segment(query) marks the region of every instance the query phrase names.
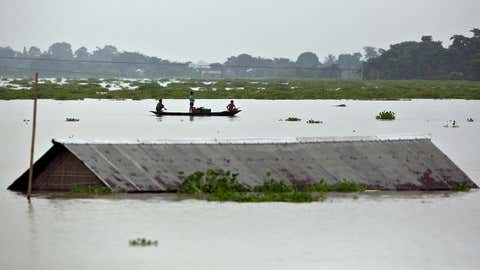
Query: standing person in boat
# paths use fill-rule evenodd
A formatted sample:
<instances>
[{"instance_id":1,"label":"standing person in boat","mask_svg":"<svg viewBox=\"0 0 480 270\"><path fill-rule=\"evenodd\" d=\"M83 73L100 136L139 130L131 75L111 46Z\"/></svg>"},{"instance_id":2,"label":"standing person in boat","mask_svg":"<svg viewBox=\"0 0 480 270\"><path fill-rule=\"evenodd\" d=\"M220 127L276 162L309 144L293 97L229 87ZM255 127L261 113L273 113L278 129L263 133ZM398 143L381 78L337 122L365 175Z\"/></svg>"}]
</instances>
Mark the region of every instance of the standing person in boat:
<instances>
[{"instance_id":1,"label":"standing person in boat","mask_svg":"<svg viewBox=\"0 0 480 270\"><path fill-rule=\"evenodd\" d=\"M231 100L229 104L226 106L228 107L226 107L229 112L232 112L237 110L237 107L235 105L233 100Z\"/></svg>"},{"instance_id":2,"label":"standing person in boat","mask_svg":"<svg viewBox=\"0 0 480 270\"><path fill-rule=\"evenodd\" d=\"M192 112L194 111L194 102L195 100L193 96L193 91L191 91L190 94L189 98L187 99L189 99L190 107L189 111Z\"/></svg>"},{"instance_id":3,"label":"standing person in boat","mask_svg":"<svg viewBox=\"0 0 480 270\"><path fill-rule=\"evenodd\" d=\"M159 113L163 111L164 110L166 110L166 108L163 104L162 99L159 99L156 107L156 111Z\"/></svg>"}]
</instances>

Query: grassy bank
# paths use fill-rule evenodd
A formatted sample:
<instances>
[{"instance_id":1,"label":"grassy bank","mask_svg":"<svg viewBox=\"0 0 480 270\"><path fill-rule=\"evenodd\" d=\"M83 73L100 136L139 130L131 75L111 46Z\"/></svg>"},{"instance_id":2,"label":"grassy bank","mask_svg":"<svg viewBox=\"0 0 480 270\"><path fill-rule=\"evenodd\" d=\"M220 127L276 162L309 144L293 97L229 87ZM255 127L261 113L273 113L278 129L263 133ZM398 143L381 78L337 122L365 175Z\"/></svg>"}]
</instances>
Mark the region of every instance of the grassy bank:
<instances>
[{"instance_id":1,"label":"grassy bank","mask_svg":"<svg viewBox=\"0 0 480 270\"><path fill-rule=\"evenodd\" d=\"M357 99L361 100L378 99L394 100L399 99L480 99L480 82L462 81L359 81L311 80L268 80L264 81L256 80L218 80L214 81L198 80L162 80L132 81L111 79L107 80L90 79L86 80L70 80L64 85L60 85L46 81L39 86L39 98L47 99L72 100L88 98L101 99L155 99L160 97L168 99L185 99L193 88L196 99L333 99ZM6 100L15 99L31 99L33 95L32 90L14 90L11 86L0 87L0 99ZM105 85L119 85L123 82L128 82L130 87L137 87L136 91L125 89L113 91L106 90ZM32 87L30 80L16 80L10 82L23 87ZM103 82L103 87L99 84Z\"/></svg>"}]
</instances>

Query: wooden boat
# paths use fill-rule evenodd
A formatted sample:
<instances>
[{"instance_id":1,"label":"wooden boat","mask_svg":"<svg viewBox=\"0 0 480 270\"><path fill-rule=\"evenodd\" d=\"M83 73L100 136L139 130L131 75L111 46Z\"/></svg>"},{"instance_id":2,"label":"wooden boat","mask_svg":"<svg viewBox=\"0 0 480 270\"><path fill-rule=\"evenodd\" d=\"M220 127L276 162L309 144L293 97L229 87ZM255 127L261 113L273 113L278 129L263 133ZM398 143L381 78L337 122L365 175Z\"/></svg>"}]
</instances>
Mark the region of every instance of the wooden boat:
<instances>
[{"instance_id":1,"label":"wooden boat","mask_svg":"<svg viewBox=\"0 0 480 270\"><path fill-rule=\"evenodd\" d=\"M168 112L164 111L160 112L154 111L149 111L158 116L169 116L167 115L176 116L233 116L240 112L241 112L241 110L237 110L236 111L232 111L212 112Z\"/></svg>"}]
</instances>

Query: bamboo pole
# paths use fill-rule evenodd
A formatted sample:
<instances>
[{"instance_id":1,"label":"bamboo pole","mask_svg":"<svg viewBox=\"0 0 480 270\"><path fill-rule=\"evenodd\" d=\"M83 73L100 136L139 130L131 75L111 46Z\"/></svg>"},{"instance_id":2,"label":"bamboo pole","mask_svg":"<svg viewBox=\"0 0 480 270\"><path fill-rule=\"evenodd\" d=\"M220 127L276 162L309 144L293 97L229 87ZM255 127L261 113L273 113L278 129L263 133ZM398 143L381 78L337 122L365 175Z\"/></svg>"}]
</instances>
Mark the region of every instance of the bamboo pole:
<instances>
[{"instance_id":1,"label":"bamboo pole","mask_svg":"<svg viewBox=\"0 0 480 270\"><path fill-rule=\"evenodd\" d=\"M34 105L33 110L32 131L31 148L30 155L30 159L29 178L28 183L27 198L29 202L30 200L32 188L33 168L34 151L35 143L36 124L37 104L38 80L38 72L35 73L34 94Z\"/></svg>"}]
</instances>

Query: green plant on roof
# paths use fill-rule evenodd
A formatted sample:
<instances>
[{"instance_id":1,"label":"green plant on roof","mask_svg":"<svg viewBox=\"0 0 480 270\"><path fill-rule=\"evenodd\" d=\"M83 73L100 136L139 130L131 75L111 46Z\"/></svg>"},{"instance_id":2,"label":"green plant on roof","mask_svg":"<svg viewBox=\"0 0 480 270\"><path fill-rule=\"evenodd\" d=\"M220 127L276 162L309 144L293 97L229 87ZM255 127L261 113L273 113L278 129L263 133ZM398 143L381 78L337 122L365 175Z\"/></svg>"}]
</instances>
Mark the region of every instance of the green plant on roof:
<instances>
[{"instance_id":1,"label":"green plant on roof","mask_svg":"<svg viewBox=\"0 0 480 270\"><path fill-rule=\"evenodd\" d=\"M123 193L127 191L122 190L112 190L111 188L104 186L76 186L71 189L72 194L73 193L82 194L96 194L96 195L100 194L104 194Z\"/></svg>"},{"instance_id":2,"label":"green plant on roof","mask_svg":"<svg viewBox=\"0 0 480 270\"><path fill-rule=\"evenodd\" d=\"M325 198L324 192L362 192L366 190L365 186L344 180L338 183L332 184L327 184L323 179L316 183L308 183L301 185L296 185L288 184L281 180L275 180L269 171L261 183L253 188L242 184L236 179L237 175L224 170L209 170L205 173L199 171L185 177L179 175L183 180L177 192L180 194L191 194L198 198L204 198L210 201L258 202L304 202L323 201Z\"/></svg>"},{"instance_id":3,"label":"green plant on roof","mask_svg":"<svg viewBox=\"0 0 480 270\"><path fill-rule=\"evenodd\" d=\"M156 246L158 245L158 241L156 240L151 240L144 238L136 238L138 239L129 240L129 245L132 246L139 247Z\"/></svg>"},{"instance_id":4,"label":"green plant on roof","mask_svg":"<svg viewBox=\"0 0 480 270\"><path fill-rule=\"evenodd\" d=\"M78 122L81 120L77 118L66 118L66 121L69 122Z\"/></svg>"},{"instance_id":5,"label":"green plant on roof","mask_svg":"<svg viewBox=\"0 0 480 270\"><path fill-rule=\"evenodd\" d=\"M114 192L110 188L102 186L76 186L71 189L72 194L73 193L77 193L96 194L108 194Z\"/></svg>"},{"instance_id":6,"label":"green plant on roof","mask_svg":"<svg viewBox=\"0 0 480 270\"><path fill-rule=\"evenodd\" d=\"M324 122L320 121L319 121L311 119L307 121L307 124L320 124Z\"/></svg>"},{"instance_id":7,"label":"green plant on roof","mask_svg":"<svg viewBox=\"0 0 480 270\"><path fill-rule=\"evenodd\" d=\"M285 119L285 121L294 122L302 121L300 120L302 119L295 117L287 117L289 118Z\"/></svg>"},{"instance_id":8,"label":"green plant on roof","mask_svg":"<svg viewBox=\"0 0 480 270\"><path fill-rule=\"evenodd\" d=\"M391 111L381 111L376 117L377 120L395 120L396 116L395 117L395 112Z\"/></svg>"},{"instance_id":9,"label":"green plant on roof","mask_svg":"<svg viewBox=\"0 0 480 270\"><path fill-rule=\"evenodd\" d=\"M474 122L474 119L472 118L467 118L467 122Z\"/></svg>"},{"instance_id":10,"label":"green plant on roof","mask_svg":"<svg viewBox=\"0 0 480 270\"><path fill-rule=\"evenodd\" d=\"M468 192L471 188L467 183L463 182L456 182L458 183L454 183L451 187L451 190L455 192Z\"/></svg>"}]
</instances>

